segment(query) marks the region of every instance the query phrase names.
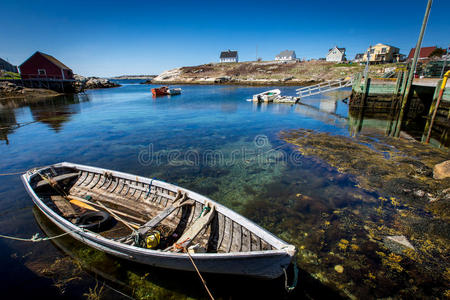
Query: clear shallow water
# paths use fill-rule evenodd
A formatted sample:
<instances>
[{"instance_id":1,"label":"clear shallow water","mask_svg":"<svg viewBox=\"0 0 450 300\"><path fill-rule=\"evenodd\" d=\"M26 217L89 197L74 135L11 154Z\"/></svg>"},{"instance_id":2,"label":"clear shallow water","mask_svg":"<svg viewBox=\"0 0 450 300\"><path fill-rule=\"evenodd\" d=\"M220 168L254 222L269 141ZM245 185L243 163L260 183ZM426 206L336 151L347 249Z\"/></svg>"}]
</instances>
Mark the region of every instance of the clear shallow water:
<instances>
[{"instance_id":1,"label":"clear shallow water","mask_svg":"<svg viewBox=\"0 0 450 300\"><path fill-rule=\"evenodd\" d=\"M257 104L245 101L254 94L269 89L269 87L209 86L180 86L184 93L178 96L152 98L149 85L130 84L126 83L120 88L88 91L85 95L59 97L20 106L3 105L0 110L0 118L2 138L0 164L1 174L62 161L67 161L97 166L157 178L180 185L204 194L253 219L286 240L292 240L293 236L307 234L308 226L324 212L348 205L362 205L347 199L347 193L363 193L355 188L353 180L345 176L338 176L337 172L323 163L303 157L278 138L280 130L303 128L349 136L347 121L348 106L344 103L327 98L312 98L307 101L311 105ZM55 259L64 255L52 243L28 244L3 240L0 245L4 255L1 262L2 266L14 266L7 280L14 283L23 277L30 282L43 282L30 286L30 291L41 289L60 296L54 287L55 277L66 271L56 271L49 277L41 270L54 265ZM25 192L18 176L1 176L0 181L0 233L25 237L40 231L32 211L32 202ZM294 205L293 199L299 193L318 200L301 211L309 217L299 216L299 224L290 224L289 229L273 216L259 215L257 206L262 198L274 200L273 213ZM171 295L176 298L205 296L195 274L184 274L197 286L183 286L175 292L172 285L144 278L146 283L156 285L159 292L150 291L154 296ZM96 283L89 276L83 273L80 281L74 280L66 284L69 297L78 298ZM235 289L222 290L220 284L213 281L212 285L225 296L236 294ZM295 95L295 87L281 87L283 94ZM124 269L115 269L113 277L123 277ZM30 123L16 129L13 123ZM8 290L12 295L16 286L12 284Z\"/></svg>"}]
</instances>

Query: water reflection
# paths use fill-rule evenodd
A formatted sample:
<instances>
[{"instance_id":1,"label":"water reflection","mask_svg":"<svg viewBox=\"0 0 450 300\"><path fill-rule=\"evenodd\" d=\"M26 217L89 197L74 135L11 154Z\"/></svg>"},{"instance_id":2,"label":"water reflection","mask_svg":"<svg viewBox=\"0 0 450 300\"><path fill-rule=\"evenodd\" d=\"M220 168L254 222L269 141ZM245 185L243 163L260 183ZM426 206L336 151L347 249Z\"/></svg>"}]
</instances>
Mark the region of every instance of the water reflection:
<instances>
[{"instance_id":1,"label":"water reflection","mask_svg":"<svg viewBox=\"0 0 450 300\"><path fill-rule=\"evenodd\" d=\"M5 102L0 105L0 139L9 144L8 135L12 134L18 128L34 123L39 122L47 125L56 132L59 132L62 128L63 124L69 122L71 119L71 115L80 113L80 107L73 104L78 104L84 102L88 102L89 98L87 94L72 95L74 94L69 94L50 98L28 99L14 99L14 101L9 101ZM24 107L28 107L32 117L33 121L17 121L16 113L18 108L22 108Z\"/></svg>"},{"instance_id":2,"label":"water reflection","mask_svg":"<svg viewBox=\"0 0 450 300\"><path fill-rule=\"evenodd\" d=\"M364 134L376 131L376 132L383 133L387 136L396 136L400 133L397 132L400 112L400 110L393 107L390 109L377 109L366 107L349 107L349 127L350 135L354 136L357 134ZM402 131L411 136L418 141L423 141L426 134L426 119L423 115L423 111L413 110L409 110L406 115L402 125ZM448 127L441 123L437 123L433 128L431 135L431 144L440 148L444 147L449 149L450 143L448 136Z\"/></svg>"},{"instance_id":3,"label":"water reflection","mask_svg":"<svg viewBox=\"0 0 450 300\"><path fill-rule=\"evenodd\" d=\"M0 106L0 140L5 141L7 145L8 143L9 145L8 135L12 133L14 130L13 126L14 127L17 123L15 114L13 109L6 107L4 107Z\"/></svg>"}]
</instances>

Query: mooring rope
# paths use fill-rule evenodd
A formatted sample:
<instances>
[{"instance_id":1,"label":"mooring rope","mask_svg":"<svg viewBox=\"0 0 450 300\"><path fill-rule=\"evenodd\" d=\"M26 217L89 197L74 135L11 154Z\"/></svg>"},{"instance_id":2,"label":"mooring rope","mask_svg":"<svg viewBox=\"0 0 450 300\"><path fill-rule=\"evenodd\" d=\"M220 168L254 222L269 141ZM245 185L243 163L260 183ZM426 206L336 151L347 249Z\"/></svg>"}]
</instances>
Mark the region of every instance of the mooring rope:
<instances>
[{"instance_id":1,"label":"mooring rope","mask_svg":"<svg viewBox=\"0 0 450 300\"><path fill-rule=\"evenodd\" d=\"M29 239L16 237L12 236L2 235L0 233L0 237L13 240L28 242L37 242L46 241L58 238L64 236L73 232L78 231L78 229L74 229L76 230L69 231L59 235L51 237L41 237L40 238L39 233L36 233L30 238Z\"/></svg>"},{"instance_id":2,"label":"mooring rope","mask_svg":"<svg viewBox=\"0 0 450 300\"><path fill-rule=\"evenodd\" d=\"M188 250L184 247L183 246L183 250L187 253L189 258L195 269L198 275L202 282L202 283L208 294L211 299L212 300L214 300L214 298L209 289L207 286L206 282L203 278L194 261Z\"/></svg>"},{"instance_id":3,"label":"mooring rope","mask_svg":"<svg viewBox=\"0 0 450 300\"><path fill-rule=\"evenodd\" d=\"M285 268L283 268L285 279L285 288L287 292L291 292L296 288L298 280L298 270L295 258L294 259L294 266L293 264L294 272L294 277L293 282L291 286L288 285L288 278L287 273Z\"/></svg>"},{"instance_id":4,"label":"mooring rope","mask_svg":"<svg viewBox=\"0 0 450 300\"><path fill-rule=\"evenodd\" d=\"M22 170L24 171L19 171L8 173L0 173L0 176L5 176L18 175L23 174L29 171L30 170ZM42 166L40 167L36 167L31 170L37 169L40 169L45 167L46 166Z\"/></svg>"},{"instance_id":5,"label":"mooring rope","mask_svg":"<svg viewBox=\"0 0 450 300\"><path fill-rule=\"evenodd\" d=\"M6 176L17 175L26 173L28 171L17 171L19 172L5 173L0 173L0 176Z\"/></svg>"}]
</instances>

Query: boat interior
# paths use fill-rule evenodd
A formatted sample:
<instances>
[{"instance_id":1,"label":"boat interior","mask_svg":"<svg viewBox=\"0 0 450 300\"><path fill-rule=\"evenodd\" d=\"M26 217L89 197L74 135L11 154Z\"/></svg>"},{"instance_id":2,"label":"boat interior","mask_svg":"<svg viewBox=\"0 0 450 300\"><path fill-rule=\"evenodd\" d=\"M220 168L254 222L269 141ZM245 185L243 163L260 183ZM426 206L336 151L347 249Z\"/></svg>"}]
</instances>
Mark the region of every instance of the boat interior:
<instances>
[{"instance_id":1,"label":"boat interior","mask_svg":"<svg viewBox=\"0 0 450 300\"><path fill-rule=\"evenodd\" d=\"M129 245L157 250L176 252L188 251L192 253L219 253L242 252L272 250L276 248L259 236L223 213L212 203L190 198L189 194L175 186L164 184L152 180L149 184L141 182L138 178L131 180L100 170L96 172L74 167L54 166L39 170L30 178L30 186L45 205L64 218L80 227L97 233L104 237Z\"/></svg>"}]
</instances>

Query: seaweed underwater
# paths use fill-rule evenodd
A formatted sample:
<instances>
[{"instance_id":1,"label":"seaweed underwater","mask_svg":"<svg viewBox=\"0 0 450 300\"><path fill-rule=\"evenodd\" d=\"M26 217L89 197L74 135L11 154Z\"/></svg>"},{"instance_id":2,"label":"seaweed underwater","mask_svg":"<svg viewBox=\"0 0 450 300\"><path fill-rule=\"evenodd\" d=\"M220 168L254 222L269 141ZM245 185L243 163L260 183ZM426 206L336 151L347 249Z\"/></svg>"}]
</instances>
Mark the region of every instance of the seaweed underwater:
<instances>
[{"instance_id":1,"label":"seaweed underwater","mask_svg":"<svg viewBox=\"0 0 450 300\"><path fill-rule=\"evenodd\" d=\"M449 224L450 200L450 177L439 181L433 178L433 166L449 158L448 152L426 146L414 141L375 135L362 135L352 138L309 130L300 129L280 132L280 138L300 152L309 164L301 167L316 169L316 178L306 171L291 166L284 173L284 187L270 187L256 196L255 200L246 205L244 214L284 239L296 245L299 250L297 261L299 267L324 284L337 290L343 296L353 298L378 297L449 297L450 264L448 255L450 248L450 228Z\"/></svg>"}]
</instances>

